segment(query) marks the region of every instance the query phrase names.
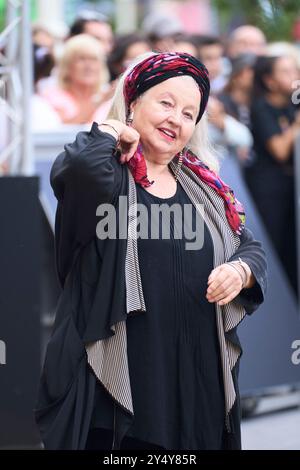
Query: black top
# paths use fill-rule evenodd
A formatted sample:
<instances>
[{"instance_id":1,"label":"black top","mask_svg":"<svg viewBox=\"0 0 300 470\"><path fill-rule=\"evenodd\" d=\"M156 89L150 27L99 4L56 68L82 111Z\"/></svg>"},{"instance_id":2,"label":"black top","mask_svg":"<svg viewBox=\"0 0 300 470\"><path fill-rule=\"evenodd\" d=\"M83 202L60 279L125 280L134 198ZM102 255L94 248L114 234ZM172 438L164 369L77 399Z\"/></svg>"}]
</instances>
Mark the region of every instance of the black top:
<instances>
[{"instance_id":1,"label":"black top","mask_svg":"<svg viewBox=\"0 0 300 470\"><path fill-rule=\"evenodd\" d=\"M133 424L127 435L171 449L221 449L225 414L223 384L214 304L210 304L206 299L207 281L213 266L213 246L209 231L204 224L204 240L203 247L196 250L186 249L186 241L192 242L184 236L196 228L196 211L182 187L178 182L176 194L169 198L163 199L153 195L137 184L137 199L149 210L138 219L142 221L149 217L148 231L149 239L138 239L138 246L141 275L146 307L145 313L129 317L127 321L128 355L134 412L135 416ZM159 239L150 239L150 219L156 226L155 217L151 217L151 204L165 204L169 207L176 203L183 209L179 217L172 214L170 218L170 239L162 239L162 224L159 225ZM103 427L103 406L113 406L108 400L102 401L98 397L94 426ZM188 216L188 209L184 204L189 205L192 217ZM203 223L203 219L197 218L198 224Z\"/></svg>"},{"instance_id":2,"label":"black top","mask_svg":"<svg viewBox=\"0 0 300 470\"><path fill-rule=\"evenodd\" d=\"M259 170L269 170L269 179L268 183L272 184L272 178L281 176L281 182L283 177L293 175L293 152L291 151L289 159L284 162L278 162L272 154L268 151L267 144L271 137L284 133L285 129L294 121L296 108L292 103L282 107L274 107L266 98L262 97L254 102L251 108L251 125L254 141L254 147L256 158L253 165Z\"/></svg>"}]
</instances>

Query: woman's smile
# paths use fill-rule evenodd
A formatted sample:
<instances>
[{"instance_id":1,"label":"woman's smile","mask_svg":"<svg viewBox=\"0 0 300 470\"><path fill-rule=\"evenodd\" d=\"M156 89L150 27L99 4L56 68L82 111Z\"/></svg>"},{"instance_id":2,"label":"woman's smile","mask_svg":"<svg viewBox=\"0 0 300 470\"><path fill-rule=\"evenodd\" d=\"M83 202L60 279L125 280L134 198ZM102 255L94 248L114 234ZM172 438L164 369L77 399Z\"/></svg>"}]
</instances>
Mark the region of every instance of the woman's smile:
<instances>
[{"instance_id":1,"label":"woman's smile","mask_svg":"<svg viewBox=\"0 0 300 470\"><path fill-rule=\"evenodd\" d=\"M158 128L158 130L161 136L166 140L170 142L174 142L176 140L176 136L177 136L176 132L167 128L161 127L162 128Z\"/></svg>"}]
</instances>

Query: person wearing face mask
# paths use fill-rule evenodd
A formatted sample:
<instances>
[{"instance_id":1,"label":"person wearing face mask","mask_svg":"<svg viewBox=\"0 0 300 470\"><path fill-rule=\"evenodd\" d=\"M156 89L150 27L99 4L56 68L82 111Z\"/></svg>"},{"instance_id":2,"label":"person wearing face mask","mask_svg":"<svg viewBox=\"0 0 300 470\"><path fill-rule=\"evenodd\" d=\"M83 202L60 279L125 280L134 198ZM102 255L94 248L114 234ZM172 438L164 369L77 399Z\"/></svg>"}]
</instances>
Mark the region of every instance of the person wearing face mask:
<instances>
[{"instance_id":1,"label":"person wearing face mask","mask_svg":"<svg viewBox=\"0 0 300 470\"><path fill-rule=\"evenodd\" d=\"M51 171L51 183L58 201L56 224L57 269L62 288L54 329L48 347L39 389L36 418L46 449L237 449L241 448L238 370L241 347L236 331L237 325L263 302L267 283L266 260L263 248L246 227L244 210L232 191L218 176L218 162L206 139L206 107L210 89L207 68L198 60L187 53L148 53L134 60L119 80L108 118L98 125L95 121L90 131L78 133L75 143L68 144L55 161Z\"/></svg>"}]
</instances>

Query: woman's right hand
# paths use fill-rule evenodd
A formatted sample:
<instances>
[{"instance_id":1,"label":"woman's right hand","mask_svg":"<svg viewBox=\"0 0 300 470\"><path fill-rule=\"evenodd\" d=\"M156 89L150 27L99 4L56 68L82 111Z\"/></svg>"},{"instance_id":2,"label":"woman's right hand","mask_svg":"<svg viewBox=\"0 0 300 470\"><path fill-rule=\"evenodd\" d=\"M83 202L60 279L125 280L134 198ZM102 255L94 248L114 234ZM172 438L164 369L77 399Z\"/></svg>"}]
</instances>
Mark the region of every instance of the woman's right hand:
<instances>
[{"instance_id":1,"label":"woman's right hand","mask_svg":"<svg viewBox=\"0 0 300 470\"><path fill-rule=\"evenodd\" d=\"M132 157L137 149L139 142L140 136L138 132L133 128L128 126L120 121L112 119L106 119L103 123L99 125L99 129L104 132L106 132L116 137L116 133L114 129L118 132L119 136L119 142L118 146L121 151L120 163L124 163L129 161ZM106 123L108 125L102 125Z\"/></svg>"}]
</instances>

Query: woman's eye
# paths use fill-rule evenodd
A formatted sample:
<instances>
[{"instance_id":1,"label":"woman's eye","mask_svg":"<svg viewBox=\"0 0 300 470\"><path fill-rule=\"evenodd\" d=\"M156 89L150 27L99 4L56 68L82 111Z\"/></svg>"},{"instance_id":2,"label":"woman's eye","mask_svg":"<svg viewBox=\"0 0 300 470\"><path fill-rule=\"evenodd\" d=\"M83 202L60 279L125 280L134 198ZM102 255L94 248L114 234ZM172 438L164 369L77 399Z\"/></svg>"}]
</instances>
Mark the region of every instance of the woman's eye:
<instances>
[{"instance_id":1,"label":"woman's eye","mask_svg":"<svg viewBox=\"0 0 300 470\"><path fill-rule=\"evenodd\" d=\"M172 104L170 102L166 101L162 100L164 101L161 101L161 103L167 106L171 106Z\"/></svg>"},{"instance_id":2,"label":"woman's eye","mask_svg":"<svg viewBox=\"0 0 300 470\"><path fill-rule=\"evenodd\" d=\"M193 120L193 115L189 113L185 113L185 116L190 119Z\"/></svg>"}]
</instances>

